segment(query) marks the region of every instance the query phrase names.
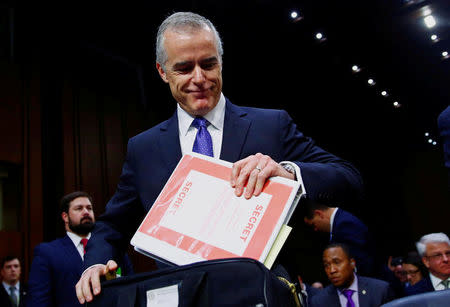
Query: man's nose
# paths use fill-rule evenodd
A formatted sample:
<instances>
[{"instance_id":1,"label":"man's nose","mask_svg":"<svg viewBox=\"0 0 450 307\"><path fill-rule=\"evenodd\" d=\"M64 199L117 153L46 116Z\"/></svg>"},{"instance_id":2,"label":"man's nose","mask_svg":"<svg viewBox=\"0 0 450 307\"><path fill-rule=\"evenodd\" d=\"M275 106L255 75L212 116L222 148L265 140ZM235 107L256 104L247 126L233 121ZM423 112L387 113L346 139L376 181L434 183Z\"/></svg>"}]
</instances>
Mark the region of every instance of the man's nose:
<instances>
[{"instance_id":1,"label":"man's nose","mask_svg":"<svg viewBox=\"0 0 450 307\"><path fill-rule=\"evenodd\" d=\"M197 83L200 82L204 82L205 80L204 71L200 68L202 67L196 66L193 71L193 81Z\"/></svg>"},{"instance_id":2,"label":"man's nose","mask_svg":"<svg viewBox=\"0 0 450 307\"><path fill-rule=\"evenodd\" d=\"M443 255L443 261L445 262L449 262L450 259L446 253L441 254Z\"/></svg>"},{"instance_id":3,"label":"man's nose","mask_svg":"<svg viewBox=\"0 0 450 307\"><path fill-rule=\"evenodd\" d=\"M331 265L330 268L330 272L332 273L336 272L336 266L335 265Z\"/></svg>"}]
</instances>

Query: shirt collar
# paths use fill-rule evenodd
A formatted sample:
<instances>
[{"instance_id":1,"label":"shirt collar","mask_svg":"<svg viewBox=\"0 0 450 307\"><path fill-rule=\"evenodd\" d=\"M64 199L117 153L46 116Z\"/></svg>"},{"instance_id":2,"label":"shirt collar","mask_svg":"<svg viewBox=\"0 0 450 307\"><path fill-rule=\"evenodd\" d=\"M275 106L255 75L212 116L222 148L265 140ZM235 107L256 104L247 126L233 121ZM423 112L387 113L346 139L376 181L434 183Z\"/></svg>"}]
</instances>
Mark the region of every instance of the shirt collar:
<instances>
[{"instance_id":1,"label":"shirt collar","mask_svg":"<svg viewBox=\"0 0 450 307\"><path fill-rule=\"evenodd\" d=\"M442 280L439 278L435 276L430 272L429 274L431 282L434 288L436 289L436 287L440 285L443 280Z\"/></svg>"},{"instance_id":2,"label":"shirt collar","mask_svg":"<svg viewBox=\"0 0 450 307\"><path fill-rule=\"evenodd\" d=\"M222 92L219 101L217 105L209 112L203 117L215 128L219 130L223 129L224 122L225 108L225 104L226 100ZM177 112L179 127L180 134L185 137L195 117L191 115L181 108L179 104L177 104Z\"/></svg>"},{"instance_id":3,"label":"shirt collar","mask_svg":"<svg viewBox=\"0 0 450 307\"><path fill-rule=\"evenodd\" d=\"M82 237L72 232L66 232L68 236L72 241L75 246L78 246L80 244ZM91 236L91 233L89 233L86 238L89 240Z\"/></svg>"},{"instance_id":4,"label":"shirt collar","mask_svg":"<svg viewBox=\"0 0 450 307\"><path fill-rule=\"evenodd\" d=\"M330 234L332 234L334 219L337 212L339 208L335 208L332 214L331 213L330 222Z\"/></svg>"},{"instance_id":5,"label":"shirt collar","mask_svg":"<svg viewBox=\"0 0 450 307\"><path fill-rule=\"evenodd\" d=\"M340 289L341 294L343 292L341 291L348 289L352 290L357 293L358 293L358 279L356 274L354 273L353 272L354 279L352 283L349 287Z\"/></svg>"},{"instance_id":6,"label":"shirt collar","mask_svg":"<svg viewBox=\"0 0 450 307\"><path fill-rule=\"evenodd\" d=\"M15 287L16 291L19 291L20 287L20 281L19 281L14 285L7 284L6 282L2 281L2 283L4 287L7 291L8 295L9 294L11 293L9 291L10 287Z\"/></svg>"}]
</instances>

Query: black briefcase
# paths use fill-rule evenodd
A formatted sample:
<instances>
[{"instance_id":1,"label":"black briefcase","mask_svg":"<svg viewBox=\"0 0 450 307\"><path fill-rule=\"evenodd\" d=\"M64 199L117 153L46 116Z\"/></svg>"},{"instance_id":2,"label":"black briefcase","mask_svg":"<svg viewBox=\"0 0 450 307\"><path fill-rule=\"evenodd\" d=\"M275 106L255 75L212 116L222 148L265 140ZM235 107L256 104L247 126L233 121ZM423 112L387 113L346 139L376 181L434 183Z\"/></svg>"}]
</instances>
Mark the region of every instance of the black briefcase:
<instances>
[{"instance_id":1,"label":"black briefcase","mask_svg":"<svg viewBox=\"0 0 450 307\"><path fill-rule=\"evenodd\" d=\"M103 282L101 292L91 303L87 303L88 307L113 306L127 307L142 306L179 306L183 307L192 306L252 306L256 307L271 306L280 306L284 307L295 306L298 302L293 284L289 284L284 278L278 278L262 264L255 260L247 258L231 258L216 260L206 261L183 266L172 267L147 273L143 273Z\"/></svg>"}]
</instances>

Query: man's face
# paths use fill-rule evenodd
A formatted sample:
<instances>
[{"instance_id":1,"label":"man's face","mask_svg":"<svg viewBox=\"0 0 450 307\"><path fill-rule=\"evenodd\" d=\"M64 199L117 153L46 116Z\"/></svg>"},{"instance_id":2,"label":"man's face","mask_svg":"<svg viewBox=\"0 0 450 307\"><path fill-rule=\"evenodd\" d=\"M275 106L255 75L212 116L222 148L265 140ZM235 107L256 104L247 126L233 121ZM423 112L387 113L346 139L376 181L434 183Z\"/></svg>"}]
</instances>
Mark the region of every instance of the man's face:
<instances>
[{"instance_id":1,"label":"man's face","mask_svg":"<svg viewBox=\"0 0 450 307\"><path fill-rule=\"evenodd\" d=\"M311 227L317 232L330 232L330 222L323 213L323 212L319 210L315 210L313 217L310 219L306 217L304 218L304 222Z\"/></svg>"},{"instance_id":2,"label":"man's face","mask_svg":"<svg viewBox=\"0 0 450 307\"><path fill-rule=\"evenodd\" d=\"M164 81L169 84L172 94L175 99L184 110L193 116L203 116L213 109L218 103L222 89L222 68L213 33L210 29L205 27L204 29L180 33L171 30L167 30L164 35L164 46L168 57L164 70L159 63L156 64L159 74Z\"/></svg>"},{"instance_id":3,"label":"man's face","mask_svg":"<svg viewBox=\"0 0 450 307\"><path fill-rule=\"evenodd\" d=\"M420 281L423 277L421 272L419 268L413 264L403 263L402 266L403 271L407 281L412 285L414 285Z\"/></svg>"},{"instance_id":4,"label":"man's face","mask_svg":"<svg viewBox=\"0 0 450 307\"><path fill-rule=\"evenodd\" d=\"M79 197L70 202L68 213L63 212L62 217L70 231L79 235L86 235L94 228L95 219L92 205L88 197Z\"/></svg>"},{"instance_id":5,"label":"man's face","mask_svg":"<svg viewBox=\"0 0 450 307\"><path fill-rule=\"evenodd\" d=\"M430 272L435 276L443 280L444 280L450 277L450 247L447 243L443 242L434 242L430 243L427 243L426 247L425 256L421 259Z\"/></svg>"},{"instance_id":6,"label":"man's face","mask_svg":"<svg viewBox=\"0 0 450 307\"><path fill-rule=\"evenodd\" d=\"M20 263L18 259L14 259L10 261L6 261L1 271L2 280L7 283L11 285L14 285L19 281L21 273L21 268Z\"/></svg>"},{"instance_id":7,"label":"man's face","mask_svg":"<svg viewBox=\"0 0 450 307\"><path fill-rule=\"evenodd\" d=\"M323 260L324 268L328 278L333 285L337 287L341 287L345 288L350 286L353 281L354 277L353 273L355 266L355 262L353 258L350 259L345 253L341 247L333 247L324 251L323 256Z\"/></svg>"}]
</instances>

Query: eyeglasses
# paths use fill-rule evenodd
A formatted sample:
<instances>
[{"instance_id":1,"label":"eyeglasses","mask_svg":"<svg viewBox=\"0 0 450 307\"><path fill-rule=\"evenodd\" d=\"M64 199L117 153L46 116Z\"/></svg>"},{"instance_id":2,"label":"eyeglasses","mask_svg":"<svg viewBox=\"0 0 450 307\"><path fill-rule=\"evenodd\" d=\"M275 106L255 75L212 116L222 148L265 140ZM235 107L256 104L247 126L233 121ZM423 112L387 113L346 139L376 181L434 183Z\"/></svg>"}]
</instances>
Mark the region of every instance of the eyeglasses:
<instances>
[{"instance_id":1,"label":"eyeglasses","mask_svg":"<svg viewBox=\"0 0 450 307\"><path fill-rule=\"evenodd\" d=\"M447 259L450 259L450 251L446 251L445 253L434 254L429 256L426 256L426 257L436 261L442 261L444 259L444 255Z\"/></svg>"},{"instance_id":2,"label":"eyeglasses","mask_svg":"<svg viewBox=\"0 0 450 307\"><path fill-rule=\"evenodd\" d=\"M403 271L404 273L404 275L408 275L415 276L419 271L419 269L412 271Z\"/></svg>"}]
</instances>

